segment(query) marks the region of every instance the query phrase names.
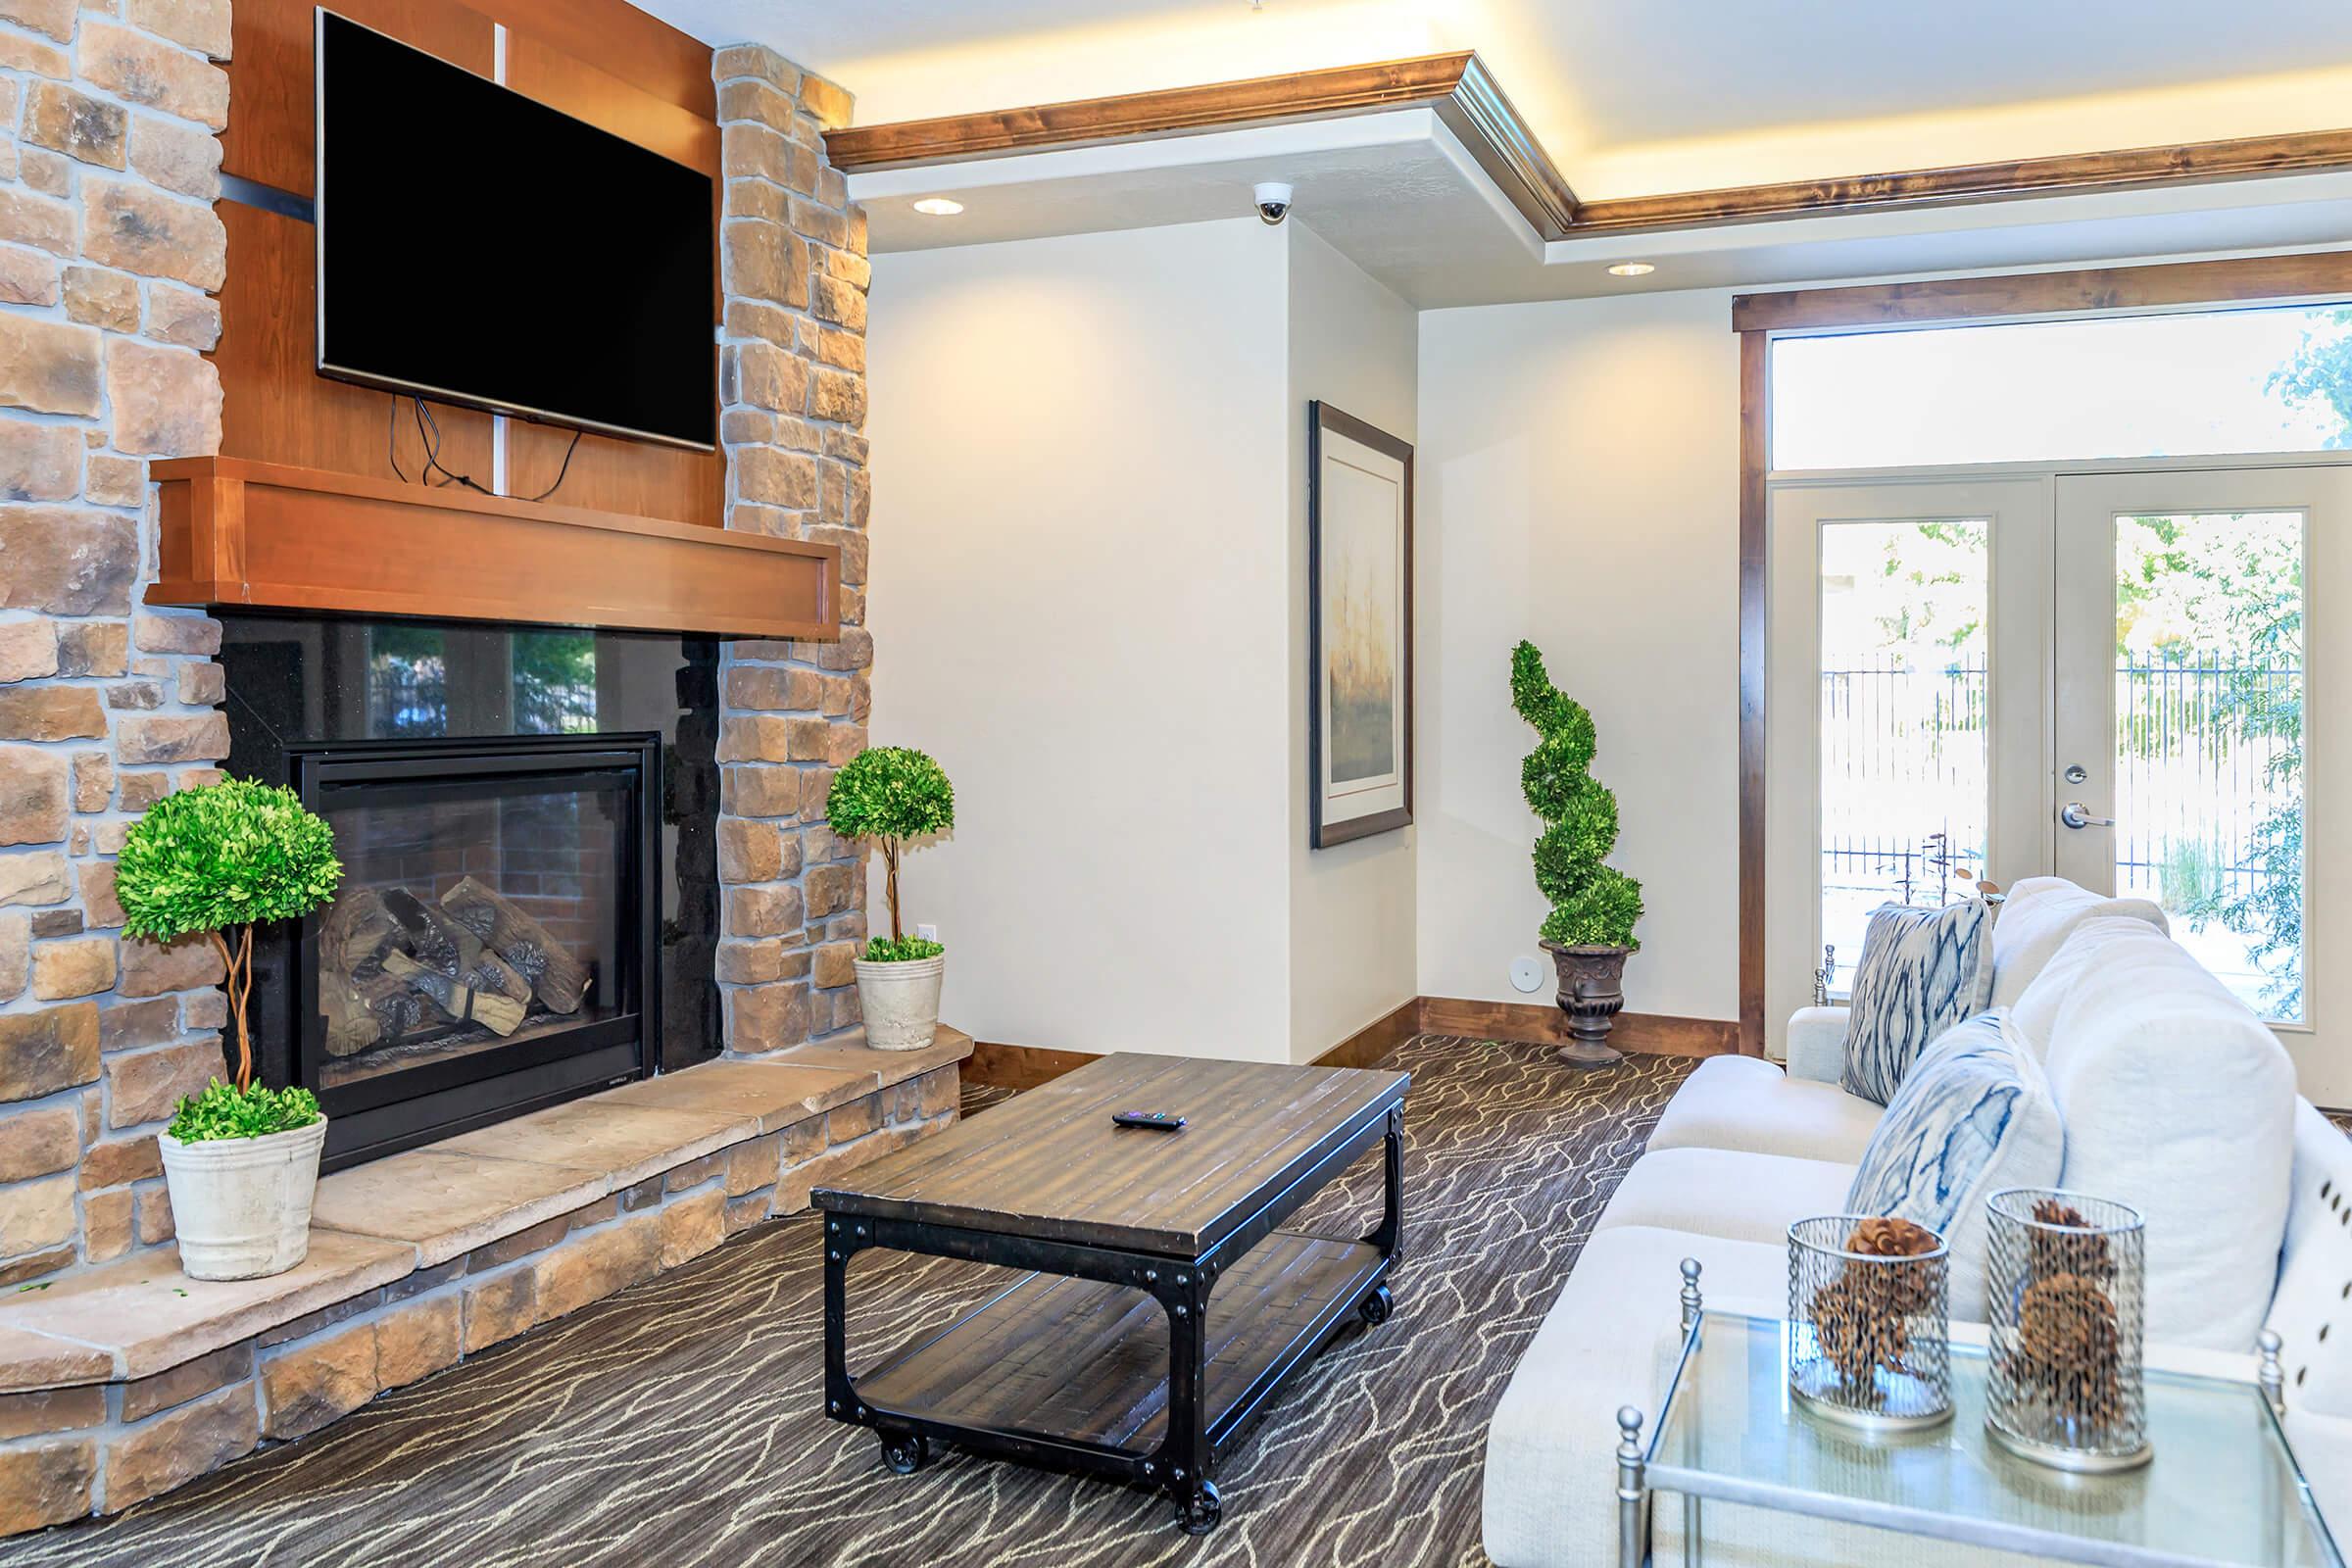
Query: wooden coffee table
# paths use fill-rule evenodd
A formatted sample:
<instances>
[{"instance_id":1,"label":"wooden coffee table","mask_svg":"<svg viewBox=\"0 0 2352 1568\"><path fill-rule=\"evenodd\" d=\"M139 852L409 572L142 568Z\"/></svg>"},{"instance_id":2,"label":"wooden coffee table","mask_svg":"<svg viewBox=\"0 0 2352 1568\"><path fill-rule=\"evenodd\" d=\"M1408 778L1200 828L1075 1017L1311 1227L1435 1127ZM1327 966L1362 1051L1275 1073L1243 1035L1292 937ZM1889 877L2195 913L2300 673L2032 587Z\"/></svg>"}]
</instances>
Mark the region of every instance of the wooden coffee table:
<instances>
[{"instance_id":1,"label":"wooden coffee table","mask_svg":"<svg viewBox=\"0 0 2352 1568\"><path fill-rule=\"evenodd\" d=\"M833 1418L877 1428L888 1467L905 1475L925 1464L934 1439L1030 1462L1121 1478L1168 1494L1188 1534L1207 1534L1222 1515L1212 1474L1283 1383L1354 1315L1376 1325L1390 1316L1389 1275L1400 1251L1403 1073L1121 1054L1104 1057L811 1194L825 1223L826 1402ZM853 1376L847 1366L846 1291L850 1258L876 1247L1025 1269L971 1314ZM1276 1227L1376 1143L1386 1143L1384 1218L1360 1241L1308 1236ZM1176 1111L1189 1125L1173 1133L1114 1127L1110 1114L1125 1109Z\"/></svg>"}]
</instances>

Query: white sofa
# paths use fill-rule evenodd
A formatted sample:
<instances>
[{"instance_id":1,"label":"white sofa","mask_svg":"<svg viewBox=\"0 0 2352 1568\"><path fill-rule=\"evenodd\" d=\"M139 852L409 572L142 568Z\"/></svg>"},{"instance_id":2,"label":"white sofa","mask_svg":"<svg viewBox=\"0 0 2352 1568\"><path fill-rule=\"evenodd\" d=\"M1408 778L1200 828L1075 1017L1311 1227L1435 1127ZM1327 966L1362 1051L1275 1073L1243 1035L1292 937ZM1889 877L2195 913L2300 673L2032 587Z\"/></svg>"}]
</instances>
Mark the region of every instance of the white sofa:
<instances>
[{"instance_id":1,"label":"white sofa","mask_svg":"<svg viewBox=\"0 0 2352 1568\"><path fill-rule=\"evenodd\" d=\"M2273 1035L2164 932L2162 913L2142 901L2103 900L2057 879L2032 879L2016 886L1994 928L1994 998L2041 1055L2066 1127L2065 1185L2125 1200L2147 1215L2149 1362L2253 1378L2253 1339L2265 1323L2283 1337L2289 1429L2325 1510L2352 1524L2352 1142L2294 1094L2292 1068ZM1490 1425L1484 1494L1484 1544L1499 1568L1606 1563L1614 1550L1614 1410L1628 1403L1654 1417L1679 1342L1679 1261L1696 1257L1708 1305L1777 1316L1786 1310L1786 1225L1803 1215L1838 1211L1881 1108L1839 1089L1844 1010L1808 1007L1790 1021L1788 1070L1757 1058L1714 1057L1691 1073L1610 1202L1514 1373ZM1708 1563L1917 1568L2023 1560L1783 1515L1710 1504L1706 1526ZM1679 1551L1680 1509L1658 1508L1653 1525L1660 1562ZM1957 1335L1984 1308L1954 1300Z\"/></svg>"}]
</instances>

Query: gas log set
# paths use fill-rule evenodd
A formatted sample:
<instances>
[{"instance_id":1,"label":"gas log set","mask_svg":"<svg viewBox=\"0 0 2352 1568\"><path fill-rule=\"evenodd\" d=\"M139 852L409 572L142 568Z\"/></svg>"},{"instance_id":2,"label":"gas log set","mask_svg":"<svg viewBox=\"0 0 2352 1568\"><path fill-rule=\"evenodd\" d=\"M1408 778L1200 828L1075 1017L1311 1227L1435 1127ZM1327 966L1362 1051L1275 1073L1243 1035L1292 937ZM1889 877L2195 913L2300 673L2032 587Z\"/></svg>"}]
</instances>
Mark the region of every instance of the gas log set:
<instances>
[{"instance_id":1,"label":"gas log set","mask_svg":"<svg viewBox=\"0 0 2352 1568\"><path fill-rule=\"evenodd\" d=\"M324 1048L337 1058L407 1045L450 1046L514 1036L534 1018L576 1015L593 988L593 971L529 913L471 876L461 879L435 902L403 888L344 890L319 927L319 1005L325 1019Z\"/></svg>"}]
</instances>

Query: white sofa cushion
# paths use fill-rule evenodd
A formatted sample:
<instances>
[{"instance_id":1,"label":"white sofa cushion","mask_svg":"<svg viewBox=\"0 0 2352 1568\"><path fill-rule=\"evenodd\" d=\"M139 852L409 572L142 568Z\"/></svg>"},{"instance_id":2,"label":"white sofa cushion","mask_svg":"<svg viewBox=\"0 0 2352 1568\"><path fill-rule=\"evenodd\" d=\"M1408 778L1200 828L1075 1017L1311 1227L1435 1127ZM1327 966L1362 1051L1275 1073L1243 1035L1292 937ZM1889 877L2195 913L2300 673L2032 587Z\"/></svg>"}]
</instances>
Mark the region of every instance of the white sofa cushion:
<instances>
[{"instance_id":1,"label":"white sofa cushion","mask_svg":"<svg viewBox=\"0 0 2352 1568\"><path fill-rule=\"evenodd\" d=\"M1484 1472L1483 1534L1487 1553L1502 1568L1585 1568L1607 1559L1615 1539L1615 1410L1632 1403L1653 1422L1682 1341L1679 1316L1680 1260L1698 1257L1706 1302L1729 1310L1775 1316L1786 1309L1786 1249L1629 1226L1593 1234L1511 1376L1490 1424Z\"/></svg>"},{"instance_id":2,"label":"white sofa cushion","mask_svg":"<svg viewBox=\"0 0 2352 1568\"><path fill-rule=\"evenodd\" d=\"M1848 1164L1764 1153L1698 1149L1676 1149L1648 1152L1628 1170L1596 1223L1596 1230L1632 1226L1655 1227L1785 1248L1788 1227L1798 1218L1842 1211L1856 1171Z\"/></svg>"},{"instance_id":3,"label":"white sofa cushion","mask_svg":"<svg viewBox=\"0 0 2352 1568\"><path fill-rule=\"evenodd\" d=\"M1999 909L1991 934L1993 973L1990 1006L2013 1004L2064 945L2065 939L2085 919L2123 915L2144 921L2169 933L2169 920L2156 903L2140 898L2105 898L2059 876L2024 878L2013 884Z\"/></svg>"},{"instance_id":4,"label":"white sofa cushion","mask_svg":"<svg viewBox=\"0 0 2352 1568\"><path fill-rule=\"evenodd\" d=\"M1943 1237L1949 1257L1948 1307L1953 1318L1976 1321L1984 1318L1989 1224L1984 1204L1991 1193L2007 1187L2054 1187L2063 1170L2064 1141L2061 1121L2041 1066L1998 1007L1967 1020L1945 1033L1916 1061L1882 1119L1841 1207L1850 1212L1898 1216L1926 1227Z\"/></svg>"},{"instance_id":5,"label":"white sofa cushion","mask_svg":"<svg viewBox=\"0 0 2352 1568\"><path fill-rule=\"evenodd\" d=\"M1883 1112L1880 1106L1846 1094L1833 1082L1808 1081L1758 1057L1724 1055L1702 1061L1668 1103L1648 1141L1650 1151L1690 1148L1742 1151L1836 1162L1850 1168L1860 1158Z\"/></svg>"},{"instance_id":6,"label":"white sofa cushion","mask_svg":"<svg viewBox=\"0 0 2352 1568\"><path fill-rule=\"evenodd\" d=\"M2283 1340L2281 1358L2288 1408L2338 1418L2352 1418L2352 1142L2307 1102L2297 1102L2289 1209L2277 1293L2267 1322ZM2352 1493L2352 1473L2345 1474L2345 1490ZM2352 1513L2338 1522L2352 1527Z\"/></svg>"},{"instance_id":7,"label":"white sofa cushion","mask_svg":"<svg viewBox=\"0 0 2352 1568\"><path fill-rule=\"evenodd\" d=\"M2271 1031L2187 953L2143 920L2101 916L2082 921L2011 1011L2012 1025L2040 1053L2067 1136L2062 1186L2132 1204L2146 1220L2148 1341L2236 1350L2249 1348L2272 1299L2286 1218L2296 1099L2293 1066Z\"/></svg>"},{"instance_id":8,"label":"white sofa cushion","mask_svg":"<svg viewBox=\"0 0 2352 1568\"><path fill-rule=\"evenodd\" d=\"M1785 1034L1786 1065L1791 1076L1837 1086L1841 1085L1849 1010L1841 1004L1801 1007L1789 1017Z\"/></svg>"},{"instance_id":9,"label":"white sofa cushion","mask_svg":"<svg viewBox=\"0 0 2352 1568\"><path fill-rule=\"evenodd\" d=\"M1883 1105L1888 1102L1918 1054L1953 1024L1984 1008L1991 987L1990 909L1983 900L1971 899L1934 909L1886 904L1871 914L1849 1003L1842 1088Z\"/></svg>"}]
</instances>

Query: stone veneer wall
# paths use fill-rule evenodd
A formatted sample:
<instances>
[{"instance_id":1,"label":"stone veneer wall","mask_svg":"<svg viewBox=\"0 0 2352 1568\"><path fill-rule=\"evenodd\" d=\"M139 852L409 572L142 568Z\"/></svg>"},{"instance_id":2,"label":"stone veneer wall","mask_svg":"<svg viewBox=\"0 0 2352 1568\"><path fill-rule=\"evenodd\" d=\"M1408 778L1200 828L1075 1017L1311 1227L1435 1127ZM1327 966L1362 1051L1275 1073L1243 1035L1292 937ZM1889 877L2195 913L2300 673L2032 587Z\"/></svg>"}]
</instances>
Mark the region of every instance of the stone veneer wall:
<instances>
[{"instance_id":1,"label":"stone veneer wall","mask_svg":"<svg viewBox=\"0 0 2352 1568\"><path fill-rule=\"evenodd\" d=\"M175 1099L220 1071L220 968L208 944L122 941L112 858L136 815L171 789L217 776L207 764L227 753L217 623L203 616L133 609L155 556L148 460L217 452L222 401L217 371L200 354L217 343L226 236L213 210L228 98L229 0L0 0L0 1287L169 1240L172 1227L154 1136Z\"/></svg>"},{"instance_id":2,"label":"stone veneer wall","mask_svg":"<svg viewBox=\"0 0 2352 1568\"><path fill-rule=\"evenodd\" d=\"M216 623L201 615L133 610L156 551L147 459L218 451L221 389L200 352L217 343L226 236L213 210L228 94L229 0L0 0L0 112L13 131L1 154L0 318L0 1286L169 1241L172 1228L153 1137L174 1102L220 1069L220 964L207 944L122 941L111 858L136 814L172 788L211 778L227 748ZM731 527L839 544L843 554L842 639L828 643L732 642L722 673L720 872L726 887L718 966L730 1053L752 1054L842 1033L859 1023L851 961L865 937L863 858L823 825L831 772L864 746L871 641L862 628L869 487L864 422L865 222L824 156L821 131L848 120L849 95L760 46L714 54L724 162L722 402Z\"/></svg>"},{"instance_id":3,"label":"stone veneer wall","mask_svg":"<svg viewBox=\"0 0 2352 1568\"><path fill-rule=\"evenodd\" d=\"M723 660L719 760L725 766L718 838L725 931L715 965L725 1000L729 1054L754 1054L837 1033L860 1022L852 962L866 937L864 858L826 829L823 812L833 771L866 746L871 640L862 627L870 491L865 437L864 334L869 269L864 213L849 204L844 176L826 163L821 131L848 122L850 96L761 46L721 48L713 57L724 163L722 435L729 459L728 527L835 544L842 550L842 636L837 643L730 642Z\"/></svg>"},{"instance_id":4,"label":"stone veneer wall","mask_svg":"<svg viewBox=\"0 0 2352 1568\"><path fill-rule=\"evenodd\" d=\"M414 1268L297 1319L261 1329L148 1377L0 1395L0 1537L128 1507L180 1486L268 1443L306 1437L372 1399L710 1251L762 1219L807 1209L811 1188L951 1124L957 1114L960 1069L951 1062L782 1127L685 1161L581 1206L431 1265Z\"/></svg>"}]
</instances>

